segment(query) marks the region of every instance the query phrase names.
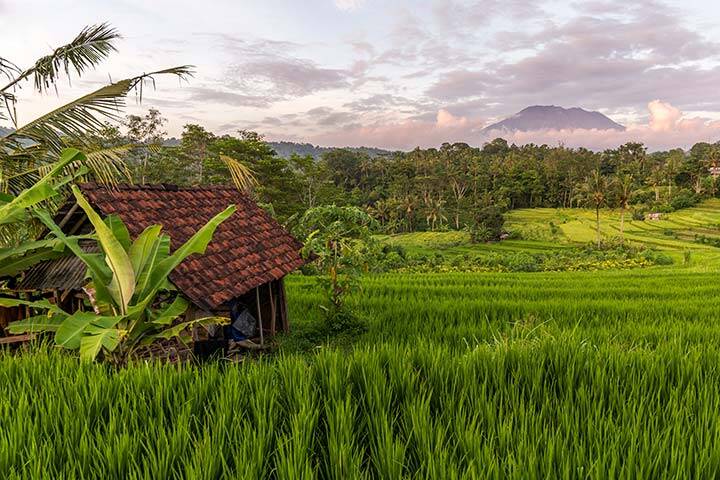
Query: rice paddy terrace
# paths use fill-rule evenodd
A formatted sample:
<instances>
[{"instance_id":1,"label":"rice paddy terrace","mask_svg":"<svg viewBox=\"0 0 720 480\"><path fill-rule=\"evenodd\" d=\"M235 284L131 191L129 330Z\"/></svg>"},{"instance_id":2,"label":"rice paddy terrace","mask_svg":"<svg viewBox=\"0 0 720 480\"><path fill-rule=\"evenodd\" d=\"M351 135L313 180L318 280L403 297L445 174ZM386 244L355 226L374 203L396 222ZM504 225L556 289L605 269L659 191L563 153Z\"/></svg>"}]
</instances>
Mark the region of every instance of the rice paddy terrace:
<instances>
[{"instance_id":1,"label":"rice paddy terrace","mask_svg":"<svg viewBox=\"0 0 720 480\"><path fill-rule=\"evenodd\" d=\"M468 235L463 232L425 232L380 236L380 240L391 244L403 246L409 253L424 254L442 253L446 255L522 252L538 253L587 244L596 240L595 214L594 210L537 208L510 211L506 216L506 229L520 238L487 244L470 244ZM647 246L679 257L681 252L688 250L700 253L703 257L720 258L720 249L711 244L715 241L720 242L720 199L711 199L695 207L661 215L660 220L633 220L630 211L626 212L624 223L624 238L631 244ZM605 240L620 237L620 211L602 210L601 215L601 235Z\"/></svg>"},{"instance_id":2,"label":"rice paddy terrace","mask_svg":"<svg viewBox=\"0 0 720 480\"><path fill-rule=\"evenodd\" d=\"M220 364L178 368L143 364L115 372L98 365L77 365L77 360L54 352L0 358L0 469L7 478L69 477L153 478L718 478L720 470L720 249L698 238L720 238L720 202L711 202L652 221L626 221L626 239L666 251L679 261L669 266L590 272L387 274L364 276L362 293L354 301L368 331L338 339L313 334L320 318L318 287L312 277L292 276L287 283L293 333L281 341L281 354L240 366ZM471 245L458 233L415 234L386 238L418 253L440 251L447 255L487 251L565 248L594 240L594 215L589 211L539 209L511 212L508 226L524 238L490 245ZM602 225L606 238L619 233L619 215L604 211ZM682 262L685 250L692 250L691 262Z\"/></svg>"}]
</instances>

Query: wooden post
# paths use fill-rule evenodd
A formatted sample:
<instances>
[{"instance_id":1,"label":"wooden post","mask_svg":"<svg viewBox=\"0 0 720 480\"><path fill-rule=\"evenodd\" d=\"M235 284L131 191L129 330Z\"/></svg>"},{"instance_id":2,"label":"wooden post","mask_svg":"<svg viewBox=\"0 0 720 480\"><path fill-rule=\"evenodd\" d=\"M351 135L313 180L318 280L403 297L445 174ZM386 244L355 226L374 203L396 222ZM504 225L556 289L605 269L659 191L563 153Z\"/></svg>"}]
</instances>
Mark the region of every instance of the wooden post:
<instances>
[{"instance_id":1,"label":"wooden post","mask_svg":"<svg viewBox=\"0 0 720 480\"><path fill-rule=\"evenodd\" d=\"M261 345L264 345L264 337L263 328L264 330L263 324L260 303L259 287L260 286L256 287L256 303L258 318Z\"/></svg>"},{"instance_id":2,"label":"wooden post","mask_svg":"<svg viewBox=\"0 0 720 480\"><path fill-rule=\"evenodd\" d=\"M72 206L64 216L58 224L58 227L61 229L65 226L77 209L78 209L79 205L76 201L76 203L72 205Z\"/></svg>"},{"instance_id":3,"label":"wooden post","mask_svg":"<svg viewBox=\"0 0 720 480\"><path fill-rule=\"evenodd\" d=\"M275 336L276 332L276 309L275 298L273 294L273 287L274 281L268 282L268 287L270 296L271 308L271 317L270 328L271 336Z\"/></svg>"},{"instance_id":4,"label":"wooden post","mask_svg":"<svg viewBox=\"0 0 720 480\"><path fill-rule=\"evenodd\" d=\"M287 333L290 331L287 309L287 301L285 288L283 279L279 279L279 295L280 308L281 324L284 332Z\"/></svg>"}]
</instances>

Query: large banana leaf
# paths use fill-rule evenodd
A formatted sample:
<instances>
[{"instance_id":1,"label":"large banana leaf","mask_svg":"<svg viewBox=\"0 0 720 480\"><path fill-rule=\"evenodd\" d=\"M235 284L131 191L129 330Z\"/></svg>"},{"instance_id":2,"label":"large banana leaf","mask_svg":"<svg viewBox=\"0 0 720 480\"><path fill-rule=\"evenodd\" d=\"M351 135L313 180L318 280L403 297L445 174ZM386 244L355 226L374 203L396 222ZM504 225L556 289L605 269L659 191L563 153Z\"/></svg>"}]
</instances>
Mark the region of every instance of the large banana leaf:
<instances>
[{"instance_id":1,"label":"large banana leaf","mask_svg":"<svg viewBox=\"0 0 720 480\"><path fill-rule=\"evenodd\" d=\"M206 326L215 325L225 325L229 323L230 319L226 317L204 317L183 322L166 329L154 335L155 338L168 339L178 336L183 330L196 325Z\"/></svg>"},{"instance_id":2,"label":"large banana leaf","mask_svg":"<svg viewBox=\"0 0 720 480\"><path fill-rule=\"evenodd\" d=\"M86 156L76 149L65 149L62 153L60 159L47 174L31 187L25 190L12 200L6 203L0 204L0 224L15 222L24 217L24 212L29 208L48 199L57 193L54 183L59 175L67 165L73 162L83 162Z\"/></svg>"},{"instance_id":3,"label":"large banana leaf","mask_svg":"<svg viewBox=\"0 0 720 480\"><path fill-rule=\"evenodd\" d=\"M80 348L82 338L86 333L91 334L98 334L113 327L123 320L123 316L100 316L92 312L86 312L78 311L64 319L57 329L55 336L55 341L59 345L69 349L76 349ZM120 333L117 329L115 329L118 334L118 339Z\"/></svg>"},{"instance_id":4,"label":"large banana leaf","mask_svg":"<svg viewBox=\"0 0 720 480\"><path fill-rule=\"evenodd\" d=\"M112 214L105 218L104 222L110 229L115 237L126 252L129 251L131 244L131 240L129 232L127 228L118 215Z\"/></svg>"},{"instance_id":5,"label":"large banana leaf","mask_svg":"<svg viewBox=\"0 0 720 480\"><path fill-rule=\"evenodd\" d=\"M182 296L177 296L173 302L163 310L154 315L151 322L157 325L169 325L177 318L185 312L189 306L189 302Z\"/></svg>"},{"instance_id":6,"label":"large banana leaf","mask_svg":"<svg viewBox=\"0 0 720 480\"><path fill-rule=\"evenodd\" d=\"M62 316L67 316L67 313L62 310L61 308L47 300L41 300L29 301L20 299L0 297L0 306L5 307L26 306L39 309L47 310L55 314Z\"/></svg>"},{"instance_id":7,"label":"large banana leaf","mask_svg":"<svg viewBox=\"0 0 720 480\"><path fill-rule=\"evenodd\" d=\"M151 271L159 260L166 257L169 253L169 239L160 235L161 229L161 225L155 225L146 228L136 239L130 247L129 254L133 268L136 274L136 293L144 291Z\"/></svg>"},{"instance_id":8,"label":"large banana leaf","mask_svg":"<svg viewBox=\"0 0 720 480\"><path fill-rule=\"evenodd\" d=\"M56 332L64 319L58 316L49 316L47 314L34 316L21 320L10 323L7 330L12 334L29 333Z\"/></svg>"},{"instance_id":9,"label":"large banana leaf","mask_svg":"<svg viewBox=\"0 0 720 480\"><path fill-rule=\"evenodd\" d=\"M112 274L104 260L104 256L100 254L91 254L83 251L79 244L77 237L67 237L57 224L53 220L47 212L41 210L34 213L58 240L63 242L72 253L86 264L93 281L93 286L99 298L103 299L112 298L107 285L110 283Z\"/></svg>"},{"instance_id":10,"label":"large banana leaf","mask_svg":"<svg viewBox=\"0 0 720 480\"><path fill-rule=\"evenodd\" d=\"M79 351L81 360L88 361L94 361L102 348L110 352L114 351L120 345L120 334L119 330L113 328L109 328L90 334L84 335L80 341Z\"/></svg>"},{"instance_id":11,"label":"large banana leaf","mask_svg":"<svg viewBox=\"0 0 720 480\"><path fill-rule=\"evenodd\" d=\"M57 258L65 254L65 245L57 239L49 239L23 243L16 247L0 248L0 278L7 277L13 277L24 271L33 265L42 261Z\"/></svg>"},{"instance_id":12,"label":"large banana leaf","mask_svg":"<svg viewBox=\"0 0 720 480\"><path fill-rule=\"evenodd\" d=\"M78 204L86 214L93 226L100 245L105 255L105 260L112 273L112 277L108 286L109 292L119 308L119 314L125 315L135 289L135 273L129 257L121 242L115 235L113 231L91 207L77 186L73 186L72 190Z\"/></svg>"},{"instance_id":13,"label":"large banana leaf","mask_svg":"<svg viewBox=\"0 0 720 480\"><path fill-rule=\"evenodd\" d=\"M200 254L204 253L218 226L236 211L235 205L231 205L214 217L188 240L168 257L158 263L157 267L152 271L147 285L144 290L140 293L138 298L145 299L149 297L153 297L172 271L189 256L193 254Z\"/></svg>"},{"instance_id":14,"label":"large banana leaf","mask_svg":"<svg viewBox=\"0 0 720 480\"><path fill-rule=\"evenodd\" d=\"M63 320L63 321L56 331L55 336L55 343L68 349L79 349L80 343L84 330L97 318L96 314L89 312L83 312L79 311Z\"/></svg>"}]
</instances>

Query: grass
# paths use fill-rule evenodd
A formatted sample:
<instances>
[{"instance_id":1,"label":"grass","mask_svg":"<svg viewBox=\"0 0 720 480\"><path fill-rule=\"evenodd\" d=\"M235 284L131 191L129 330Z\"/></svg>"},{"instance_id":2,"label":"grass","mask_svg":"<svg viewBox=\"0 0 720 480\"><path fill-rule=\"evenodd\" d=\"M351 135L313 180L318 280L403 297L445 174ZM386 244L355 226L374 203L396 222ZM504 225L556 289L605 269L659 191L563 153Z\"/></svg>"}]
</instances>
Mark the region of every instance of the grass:
<instances>
[{"instance_id":1,"label":"grass","mask_svg":"<svg viewBox=\"0 0 720 480\"><path fill-rule=\"evenodd\" d=\"M281 353L239 366L220 362L176 367L142 363L116 372L103 365L79 364L76 359L45 347L20 357L0 353L0 467L3 478L498 478L717 478L720 474L720 283L718 248L694 243L694 234L714 235L718 203L709 203L656 222L631 222L628 236L680 257L685 249L693 249L692 264L599 272L398 274L364 275L362 294L352 299L368 330L356 336L326 337L319 335L321 295L313 278L294 275L286 280L293 333L281 339ZM384 238L420 252L456 252L566 248L593 234L590 211L533 210L510 213L509 226L536 234L537 238L472 246L458 233L416 234ZM560 228L556 239L546 239L551 221ZM608 235L613 231L613 214L605 211Z\"/></svg>"},{"instance_id":2,"label":"grass","mask_svg":"<svg viewBox=\"0 0 720 480\"><path fill-rule=\"evenodd\" d=\"M457 348L477 344L497 344L509 341L539 338L557 338L570 331L591 344L610 344L623 348L654 348L668 342L691 346L713 343L720 344L720 279L717 272L703 272L705 268L654 267L624 271L493 274L453 273L445 274L389 274L364 277L362 299L357 301L358 314L368 323L368 332L352 340L354 344L374 345L386 342L411 345L426 342ZM321 321L317 304L322 300L312 278L294 276L289 283L291 299L290 310L297 333L295 340ZM312 335L307 342L294 348L307 349L324 340Z\"/></svg>"},{"instance_id":3,"label":"grass","mask_svg":"<svg viewBox=\"0 0 720 480\"><path fill-rule=\"evenodd\" d=\"M0 465L4 478L430 478L715 478L720 472L720 368L720 351L712 344L687 349L671 342L656 349L620 349L612 345L593 346L571 335L562 338L469 347L459 351L421 343L411 346L386 345L359 348L348 354L326 349L309 358L295 356L230 368L217 364L177 369L146 364L115 373L96 365L78 366L75 360L54 353L0 358Z\"/></svg>"}]
</instances>

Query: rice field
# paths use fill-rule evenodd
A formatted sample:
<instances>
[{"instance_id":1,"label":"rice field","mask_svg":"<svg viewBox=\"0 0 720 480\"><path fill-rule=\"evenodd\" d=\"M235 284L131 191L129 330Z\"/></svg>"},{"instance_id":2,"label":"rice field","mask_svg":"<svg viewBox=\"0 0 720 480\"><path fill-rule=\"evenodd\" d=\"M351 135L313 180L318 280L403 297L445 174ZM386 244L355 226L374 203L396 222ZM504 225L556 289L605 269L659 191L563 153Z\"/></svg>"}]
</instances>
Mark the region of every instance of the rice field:
<instances>
[{"instance_id":1,"label":"rice field","mask_svg":"<svg viewBox=\"0 0 720 480\"><path fill-rule=\"evenodd\" d=\"M624 348L653 348L669 342L690 346L708 343L720 344L720 276L716 273L672 266L620 271L586 272L469 274L465 273L435 274L390 274L371 276L364 279L362 297L357 303L360 316L368 322L368 331L354 340L355 344L375 345L384 342L411 345L424 342L443 345L452 349L478 344L500 344L517 339L556 338L569 331L593 345L608 344ZM316 305L322 300L312 278L296 277L290 281L292 300L290 308L296 331L300 333L319 320L320 312Z\"/></svg>"},{"instance_id":2,"label":"rice field","mask_svg":"<svg viewBox=\"0 0 720 480\"><path fill-rule=\"evenodd\" d=\"M509 343L501 347L486 345L457 350L421 343L411 346L383 345L359 348L348 354L326 349L309 358L294 356L239 367L216 364L178 369L148 364L116 372L96 366L78 366L75 360L55 354L0 358L0 466L4 478L345 478L716 478L720 471L720 351L710 343L688 349L669 342L653 350L594 346L570 335L564 338Z\"/></svg>"},{"instance_id":3,"label":"rice field","mask_svg":"<svg viewBox=\"0 0 720 480\"><path fill-rule=\"evenodd\" d=\"M176 367L143 363L120 370L80 362L47 347L24 355L0 354L0 466L1 478L270 478L275 479L460 478L718 478L720 474L720 280L716 248L681 239L680 231L711 230L714 216L699 209L674 218L682 248L667 243L663 248L681 255L688 244L694 247L690 264L599 272L398 274L365 275L362 292L352 300L368 331L353 336L329 337L318 334L320 293L313 278L292 275L287 282L292 333L280 339L279 353L238 365L221 362ZM633 235L662 240L666 226L632 226ZM570 231L585 229L584 212L575 212L580 217L561 224ZM566 243L543 240L518 240L531 244L560 248ZM405 238L418 249L440 247ZM536 211L538 225L545 214L557 217L561 213ZM460 243L441 248L467 248Z\"/></svg>"},{"instance_id":4,"label":"rice field","mask_svg":"<svg viewBox=\"0 0 720 480\"><path fill-rule=\"evenodd\" d=\"M720 292L716 274L673 267L587 273L395 275L367 276L358 309L369 324L368 332L342 345L315 336L302 354L285 353L241 365L216 363L194 366L137 365L117 372L101 365L80 365L76 359L46 349L22 356L0 356L0 462L3 478L664 478L715 478L720 472ZM317 289L312 279L297 276L287 282L294 333L283 342L297 342L319 319Z\"/></svg>"},{"instance_id":5,"label":"rice field","mask_svg":"<svg viewBox=\"0 0 720 480\"><path fill-rule=\"evenodd\" d=\"M432 255L437 252L447 256L519 252L540 253L587 244L596 240L595 211L587 209L565 209L536 208L514 210L506 214L505 229L521 238L486 244L470 244L468 233L455 231L441 232L421 232L379 236L379 241L401 246L410 254ZM624 224L624 237L630 244L643 245L682 258L682 251L689 250L696 252L696 257L706 258L720 267L720 248L697 242L695 238L701 236L720 242L720 199L710 199L695 207L664 214L660 220L632 220L631 212L626 213ZM620 211L607 209L601 211L601 236L607 240L620 236Z\"/></svg>"}]
</instances>

